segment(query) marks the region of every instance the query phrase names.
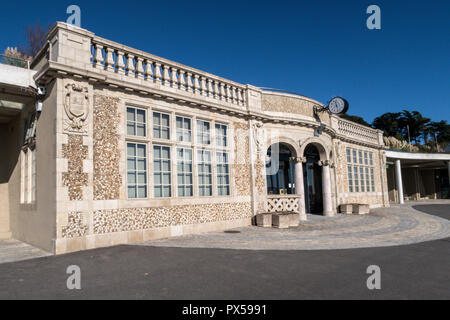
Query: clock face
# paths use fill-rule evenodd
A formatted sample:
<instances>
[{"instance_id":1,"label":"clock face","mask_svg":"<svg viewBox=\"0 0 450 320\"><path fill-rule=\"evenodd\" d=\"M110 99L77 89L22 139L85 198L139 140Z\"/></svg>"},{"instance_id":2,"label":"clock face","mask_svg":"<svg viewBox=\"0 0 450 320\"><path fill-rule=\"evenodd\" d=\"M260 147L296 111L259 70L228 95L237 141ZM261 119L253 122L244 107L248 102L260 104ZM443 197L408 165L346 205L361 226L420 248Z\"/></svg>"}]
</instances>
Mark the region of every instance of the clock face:
<instances>
[{"instance_id":1,"label":"clock face","mask_svg":"<svg viewBox=\"0 0 450 320\"><path fill-rule=\"evenodd\" d=\"M328 106L329 111L334 114L339 114L344 113L347 111L348 107L348 102L344 99L340 97L334 97L330 102Z\"/></svg>"}]
</instances>

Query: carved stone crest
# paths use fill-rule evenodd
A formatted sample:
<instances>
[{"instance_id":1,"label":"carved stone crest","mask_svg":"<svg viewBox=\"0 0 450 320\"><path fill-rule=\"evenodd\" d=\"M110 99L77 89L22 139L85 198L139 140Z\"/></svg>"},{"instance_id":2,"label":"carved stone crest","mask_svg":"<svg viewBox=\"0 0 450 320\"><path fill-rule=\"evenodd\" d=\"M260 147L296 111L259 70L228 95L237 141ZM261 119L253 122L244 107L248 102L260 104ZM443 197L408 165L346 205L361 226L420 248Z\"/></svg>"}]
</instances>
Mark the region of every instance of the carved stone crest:
<instances>
[{"instance_id":1,"label":"carved stone crest","mask_svg":"<svg viewBox=\"0 0 450 320\"><path fill-rule=\"evenodd\" d=\"M261 122L255 122L252 124L253 138L256 148L256 150L259 154L261 151L263 146L264 136L264 130L263 126Z\"/></svg>"},{"instance_id":2,"label":"carved stone crest","mask_svg":"<svg viewBox=\"0 0 450 320\"><path fill-rule=\"evenodd\" d=\"M89 92L87 87L73 83L70 83L65 85L66 92L64 102L64 107L66 116L63 121L64 125L64 130L68 132L75 133L87 133L86 124L86 120L89 113Z\"/></svg>"}]
</instances>

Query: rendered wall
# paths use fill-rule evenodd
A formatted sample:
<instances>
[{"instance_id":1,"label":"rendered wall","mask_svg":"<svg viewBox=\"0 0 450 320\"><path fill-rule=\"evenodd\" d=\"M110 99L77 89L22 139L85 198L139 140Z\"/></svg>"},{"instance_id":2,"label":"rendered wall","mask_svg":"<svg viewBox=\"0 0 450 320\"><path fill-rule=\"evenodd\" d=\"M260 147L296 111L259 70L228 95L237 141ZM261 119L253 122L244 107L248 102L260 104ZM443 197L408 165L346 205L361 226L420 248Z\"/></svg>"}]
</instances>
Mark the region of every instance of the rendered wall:
<instances>
[{"instance_id":1,"label":"rendered wall","mask_svg":"<svg viewBox=\"0 0 450 320\"><path fill-rule=\"evenodd\" d=\"M56 176L56 145L55 141L56 99L56 86L54 81L47 88L48 94L43 103L43 110L37 122L36 133L36 202L29 204L20 204L21 186L21 172L20 149L22 144L25 113L12 124L13 128L8 137L11 144L9 149L15 160L9 184L9 195L10 217L11 229L13 238L26 242L50 252L53 252L53 239L55 238L56 220L56 203L55 198L56 190L55 186ZM34 110L34 105L28 106L28 110Z\"/></svg>"}]
</instances>

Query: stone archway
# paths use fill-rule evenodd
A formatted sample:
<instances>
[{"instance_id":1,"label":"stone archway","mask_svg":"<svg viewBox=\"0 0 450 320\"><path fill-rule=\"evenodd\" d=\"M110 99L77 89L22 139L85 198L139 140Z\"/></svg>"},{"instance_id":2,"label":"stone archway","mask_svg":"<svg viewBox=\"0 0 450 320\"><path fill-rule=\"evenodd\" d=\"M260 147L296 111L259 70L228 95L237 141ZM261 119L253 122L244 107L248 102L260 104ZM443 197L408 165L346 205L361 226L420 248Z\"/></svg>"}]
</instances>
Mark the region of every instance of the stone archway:
<instances>
[{"instance_id":1,"label":"stone archway","mask_svg":"<svg viewBox=\"0 0 450 320\"><path fill-rule=\"evenodd\" d=\"M296 157L297 154L295 149L292 145L282 142L279 142L271 144L267 151L266 175L267 183L267 195L282 195L295 194L295 182L294 178L295 174L295 168L292 159Z\"/></svg>"},{"instance_id":2,"label":"stone archway","mask_svg":"<svg viewBox=\"0 0 450 320\"><path fill-rule=\"evenodd\" d=\"M268 208L269 212L288 211L298 212L300 215L300 220L306 220L304 205L303 173L301 163L301 159L299 156L299 146L293 139L280 137L273 141L268 141L267 145L269 145L268 152L268 157L266 165L267 193ZM274 153L278 155L280 162L280 166L276 165L274 169L271 164ZM277 183L278 176L283 176L282 183ZM283 189L283 192L274 192L277 190ZM272 182L277 181L276 185ZM276 170L272 172L269 170Z\"/></svg>"},{"instance_id":3,"label":"stone archway","mask_svg":"<svg viewBox=\"0 0 450 320\"><path fill-rule=\"evenodd\" d=\"M314 213L310 211L322 211L323 215L328 216L333 216L334 212L332 206L331 178L330 169L330 159L331 151L321 139L314 137L306 140L302 145L300 149L301 159L301 163L305 164L304 169L302 167L304 187L303 195L305 202L305 212ZM315 207L312 209L311 204L312 200L321 198L321 204L314 203ZM312 196L311 192L320 192L320 194L316 194Z\"/></svg>"}]
</instances>

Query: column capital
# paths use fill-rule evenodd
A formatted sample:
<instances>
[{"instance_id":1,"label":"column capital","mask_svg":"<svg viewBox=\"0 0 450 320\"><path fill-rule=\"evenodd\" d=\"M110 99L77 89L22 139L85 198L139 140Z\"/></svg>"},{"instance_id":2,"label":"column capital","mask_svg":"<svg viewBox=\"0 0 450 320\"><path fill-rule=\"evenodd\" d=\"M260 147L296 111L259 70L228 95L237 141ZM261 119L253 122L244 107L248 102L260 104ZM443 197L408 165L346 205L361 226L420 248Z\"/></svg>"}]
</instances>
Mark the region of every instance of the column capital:
<instances>
[{"instance_id":1,"label":"column capital","mask_svg":"<svg viewBox=\"0 0 450 320\"><path fill-rule=\"evenodd\" d=\"M331 166L332 164L330 160L319 160L318 163L319 166Z\"/></svg>"},{"instance_id":2,"label":"column capital","mask_svg":"<svg viewBox=\"0 0 450 320\"><path fill-rule=\"evenodd\" d=\"M302 162L300 163L306 163L306 157L290 157L289 160L296 163Z\"/></svg>"}]
</instances>

